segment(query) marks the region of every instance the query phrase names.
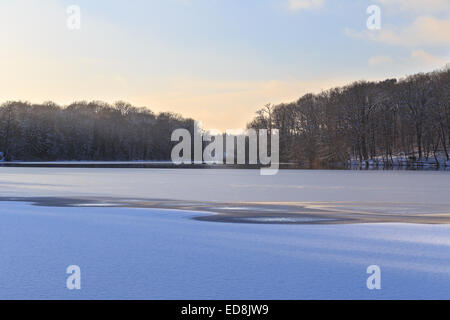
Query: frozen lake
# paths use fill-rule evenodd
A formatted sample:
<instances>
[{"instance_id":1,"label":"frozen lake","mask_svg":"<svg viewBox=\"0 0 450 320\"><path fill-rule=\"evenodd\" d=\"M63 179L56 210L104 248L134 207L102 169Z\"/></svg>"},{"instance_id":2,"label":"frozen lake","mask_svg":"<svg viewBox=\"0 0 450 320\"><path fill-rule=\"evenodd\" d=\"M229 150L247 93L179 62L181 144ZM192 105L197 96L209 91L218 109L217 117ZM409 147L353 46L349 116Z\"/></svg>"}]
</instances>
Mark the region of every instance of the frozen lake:
<instances>
[{"instance_id":1,"label":"frozen lake","mask_svg":"<svg viewBox=\"0 0 450 320\"><path fill-rule=\"evenodd\" d=\"M107 203L89 202L76 206L35 206L23 201L0 201L0 298L9 299L31 298L36 299L58 298L69 299L91 298L99 299L295 299L450 298L450 224L397 223L331 224L324 225L300 224L267 224L214 222L191 219L211 216L209 212L153 208L114 207L114 200L153 199L181 200L186 208L190 202L229 203L275 204L304 203L329 207L350 213L367 214L367 210L380 215L418 215L447 216L450 206L450 172L396 171L320 171L284 170L275 176L260 176L258 170L132 169L41 168L0 168L0 197L26 197L108 199ZM66 268L70 265L80 265L82 289L70 291L66 287ZM366 286L366 267L377 264L381 269L381 290L368 290ZM239 213L242 207L226 206ZM271 220L276 213L271 211Z\"/></svg>"},{"instance_id":2,"label":"frozen lake","mask_svg":"<svg viewBox=\"0 0 450 320\"><path fill-rule=\"evenodd\" d=\"M93 169L83 168L36 168L0 167L0 196L17 196L28 197L39 196L58 197L93 196L127 198L170 199L192 201L203 201L234 202L242 201L311 202L337 201L376 202L410 202L430 204L435 203L450 204L450 171L362 171L340 170L282 170L275 176L260 176L259 170L179 169L165 169L97 168Z\"/></svg>"}]
</instances>

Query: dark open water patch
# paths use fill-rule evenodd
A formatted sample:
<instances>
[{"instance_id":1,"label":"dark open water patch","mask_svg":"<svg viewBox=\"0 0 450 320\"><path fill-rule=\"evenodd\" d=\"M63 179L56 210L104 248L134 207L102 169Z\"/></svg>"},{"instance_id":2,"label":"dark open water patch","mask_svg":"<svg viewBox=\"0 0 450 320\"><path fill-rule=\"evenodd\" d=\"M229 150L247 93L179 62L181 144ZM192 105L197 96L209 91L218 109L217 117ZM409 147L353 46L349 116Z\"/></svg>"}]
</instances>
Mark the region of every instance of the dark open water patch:
<instances>
[{"instance_id":1,"label":"dark open water patch","mask_svg":"<svg viewBox=\"0 0 450 320\"><path fill-rule=\"evenodd\" d=\"M0 201L7 201L28 202L35 206L66 207L81 207L85 208L112 207L181 210L193 212L203 212L210 213L192 218L199 221L231 223L264 224L344 224L367 223L406 223L429 224L450 224L450 209L448 205L437 204L379 202L243 202L210 202L188 201L164 199L153 199L93 197L75 197L71 198L51 197L0 197Z\"/></svg>"}]
</instances>

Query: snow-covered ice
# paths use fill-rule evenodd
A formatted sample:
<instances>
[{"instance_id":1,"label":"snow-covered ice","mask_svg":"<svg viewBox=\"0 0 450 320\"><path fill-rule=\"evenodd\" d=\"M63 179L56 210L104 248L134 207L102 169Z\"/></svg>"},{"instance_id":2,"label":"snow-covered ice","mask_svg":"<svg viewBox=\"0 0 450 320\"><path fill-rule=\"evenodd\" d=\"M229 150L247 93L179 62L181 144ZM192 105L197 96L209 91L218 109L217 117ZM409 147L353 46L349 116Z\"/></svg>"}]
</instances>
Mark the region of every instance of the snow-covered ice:
<instances>
[{"instance_id":1,"label":"snow-covered ice","mask_svg":"<svg viewBox=\"0 0 450 320\"><path fill-rule=\"evenodd\" d=\"M387 299L396 298L413 299L450 298L450 225L397 224L289 225L208 222L191 219L205 213L174 210L105 207L99 206L59 207L36 206L23 202L0 202L0 299L46 299L51 298L74 299L333 299ZM258 170L100 169L48 168L0 168L0 196L16 197L39 196L57 197L94 196L179 199L189 201L359 201L420 203L422 207L432 203L450 204L449 193L450 181L448 172L427 172L301 171L282 171L275 177L260 177ZM79 264L82 273L81 290L67 290L66 285L66 267ZM381 290L368 290L366 286L366 267L377 264L381 269ZM385 208L381 204L377 209L382 213ZM406 206L400 210L413 210Z\"/></svg>"},{"instance_id":2,"label":"snow-covered ice","mask_svg":"<svg viewBox=\"0 0 450 320\"><path fill-rule=\"evenodd\" d=\"M0 167L0 196L47 196L51 197L60 196L68 197L75 196L100 196L133 198L170 199L193 201L300 201L311 202L318 201L405 202L450 204L450 171L366 171L334 170L280 170L278 174L273 176L261 176L258 170L180 169L82 168L32 168Z\"/></svg>"},{"instance_id":3,"label":"snow-covered ice","mask_svg":"<svg viewBox=\"0 0 450 320\"><path fill-rule=\"evenodd\" d=\"M430 298L449 298L450 278L450 225L369 224L365 225L268 225L201 222L189 218L200 213L146 209L120 208L72 208L38 207L18 202L2 203L0 215L0 298L15 299L27 298L36 299L60 298L65 299L111 299L311 299L356 298L360 299L397 298L415 299ZM382 273L382 290L368 290L366 286L366 267L374 264L380 266ZM70 265L80 265L82 290L66 290L66 267Z\"/></svg>"}]
</instances>

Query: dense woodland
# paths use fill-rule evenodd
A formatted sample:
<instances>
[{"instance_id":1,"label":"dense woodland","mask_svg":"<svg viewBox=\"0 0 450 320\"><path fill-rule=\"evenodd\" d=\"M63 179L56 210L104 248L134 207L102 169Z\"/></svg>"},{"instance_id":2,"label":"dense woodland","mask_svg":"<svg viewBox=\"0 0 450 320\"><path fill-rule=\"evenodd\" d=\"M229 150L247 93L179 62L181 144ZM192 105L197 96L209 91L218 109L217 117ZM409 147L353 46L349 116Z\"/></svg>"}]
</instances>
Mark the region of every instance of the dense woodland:
<instances>
[{"instance_id":1,"label":"dense woodland","mask_svg":"<svg viewBox=\"0 0 450 320\"><path fill-rule=\"evenodd\" d=\"M444 163L449 160L450 144L450 67L444 69L428 73L417 74L401 79L390 79L379 82L358 81L344 87L339 87L317 94L306 94L295 102L273 106L267 105L259 111L248 127L253 128L278 128L280 132L280 160L308 163L313 166L320 166L326 163L346 162L352 160L366 163L375 160L390 164L401 158L412 162L429 161Z\"/></svg>"},{"instance_id":2,"label":"dense woodland","mask_svg":"<svg viewBox=\"0 0 450 320\"><path fill-rule=\"evenodd\" d=\"M4 153L5 160L33 160L37 161L68 160L169 160L173 144L171 140L172 131L178 128L194 129L194 121L172 113L161 113L157 115L146 108L137 108L123 102L118 102L112 105L101 102L77 102L66 107L62 107L50 102L42 104L33 104L22 102L6 102L0 108L0 151Z\"/></svg>"},{"instance_id":3,"label":"dense woodland","mask_svg":"<svg viewBox=\"0 0 450 320\"><path fill-rule=\"evenodd\" d=\"M248 124L248 128L267 129L277 128L280 132L280 161L304 163L316 168L330 163L345 163L351 160L366 162L373 160L381 160L386 163L393 163L400 157L413 161L434 159L443 163L449 160L450 144L450 67L441 70L413 75L402 79L390 79L379 82L359 81L344 87L335 88L316 94L306 94L295 102L273 106L269 104L257 112L256 117ZM192 133L194 129L194 121L172 113L156 114L146 108L137 108L121 101L112 105L102 102L77 102L63 108L51 102L40 104L33 104L25 102L6 102L0 106L0 150L5 160L43 161L64 160L170 160L171 150L175 143L171 141L171 133L178 128L186 128Z\"/></svg>"}]
</instances>

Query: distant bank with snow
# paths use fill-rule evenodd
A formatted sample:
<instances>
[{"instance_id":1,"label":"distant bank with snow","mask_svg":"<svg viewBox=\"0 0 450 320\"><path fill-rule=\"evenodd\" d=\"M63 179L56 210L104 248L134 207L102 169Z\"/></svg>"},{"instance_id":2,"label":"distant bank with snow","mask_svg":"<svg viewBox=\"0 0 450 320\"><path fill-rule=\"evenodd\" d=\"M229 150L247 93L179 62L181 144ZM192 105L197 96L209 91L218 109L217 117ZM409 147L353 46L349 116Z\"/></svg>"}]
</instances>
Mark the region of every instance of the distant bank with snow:
<instances>
[{"instance_id":1,"label":"distant bank with snow","mask_svg":"<svg viewBox=\"0 0 450 320\"><path fill-rule=\"evenodd\" d=\"M376 157L371 159L365 160L361 160L353 159L348 162L351 168L358 168L356 167L372 169L373 168L401 168L417 170L418 169L427 169L429 168L442 169L446 170L450 168L450 161L443 154L438 156L431 156L419 159L417 159L414 157L407 157L404 155L386 158L387 157Z\"/></svg>"}]
</instances>

